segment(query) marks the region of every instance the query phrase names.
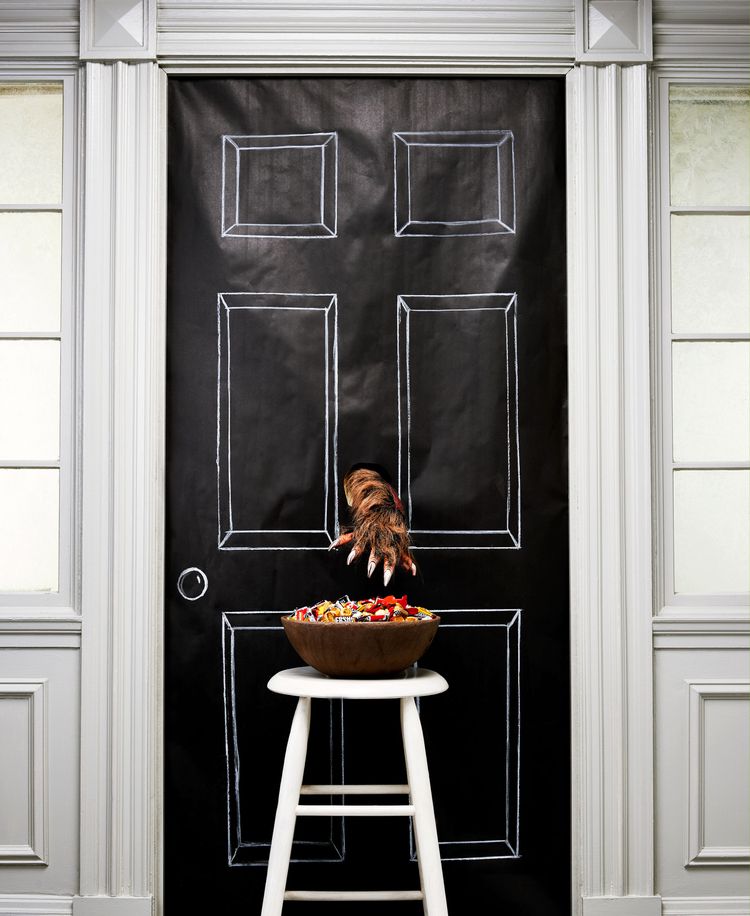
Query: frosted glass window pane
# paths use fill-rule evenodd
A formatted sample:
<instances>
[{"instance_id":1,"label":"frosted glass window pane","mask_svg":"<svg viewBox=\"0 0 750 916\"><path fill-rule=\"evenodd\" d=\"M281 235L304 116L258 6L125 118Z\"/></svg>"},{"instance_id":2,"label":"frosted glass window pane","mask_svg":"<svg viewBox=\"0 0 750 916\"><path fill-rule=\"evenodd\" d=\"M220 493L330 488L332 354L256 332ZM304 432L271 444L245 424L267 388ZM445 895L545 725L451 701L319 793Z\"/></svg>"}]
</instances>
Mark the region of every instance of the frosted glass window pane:
<instances>
[{"instance_id":1,"label":"frosted glass window pane","mask_svg":"<svg viewBox=\"0 0 750 916\"><path fill-rule=\"evenodd\" d=\"M670 90L670 195L672 204L678 206L705 205L749 205L750 199L750 88L739 86L697 86L671 85Z\"/></svg>"},{"instance_id":2,"label":"frosted glass window pane","mask_svg":"<svg viewBox=\"0 0 750 916\"><path fill-rule=\"evenodd\" d=\"M58 470L42 469L0 469L0 558L0 591L56 591L58 587L59 474Z\"/></svg>"},{"instance_id":3,"label":"frosted glass window pane","mask_svg":"<svg viewBox=\"0 0 750 916\"><path fill-rule=\"evenodd\" d=\"M674 458L678 461L750 461L750 342L675 342L672 349L673 387L673 434Z\"/></svg>"},{"instance_id":4,"label":"frosted glass window pane","mask_svg":"<svg viewBox=\"0 0 750 916\"><path fill-rule=\"evenodd\" d=\"M671 215L671 252L672 328L675 333L738 333L750 331L750 216L744 215Z\"/></svg>"},{"instance_id":5,"label":"frosted glass window pane","mask_svg":"<svg viewBox=\"0 0 750 916\"><path fill-rule=\"evenodd\" d=\"M61 83L0 83L0 204L29 203L60 204L62 181L62 136L63 100Z\"/></svg>"},{"instance_id":6,"label":"frosted glass window pane","mask_svg":"<svg viewBox=\"0 0 750 916\"><path fill-rule=\"evenodd\" d=\"M58 331L60 326L61 266L61 215L57 213L0 212L0 331Z\"/></svg>"},{"instance_id":7,"label":"frosted glass window pane","mask_svg":"<svg viewBox=\"0 0 750 916\"><path fill-rule=\"evenodd\" d=\"M750 584L750 470L679 470L674 472L674 547L675 589L676 593L714 594L747 592Z\"/></svg>"},{"instance_id":8,"label":"frosted glass window pane","mask_svg":"<svg viewBox=\"0 0 750 916\"><path fill-rule=\"evenodd\" d=\"M1 340L0 345L0 458L13 460L28 459L57 460L59 456L60 372L60 345L58 341L40 340Z\"/></svg>"}]
</instances>

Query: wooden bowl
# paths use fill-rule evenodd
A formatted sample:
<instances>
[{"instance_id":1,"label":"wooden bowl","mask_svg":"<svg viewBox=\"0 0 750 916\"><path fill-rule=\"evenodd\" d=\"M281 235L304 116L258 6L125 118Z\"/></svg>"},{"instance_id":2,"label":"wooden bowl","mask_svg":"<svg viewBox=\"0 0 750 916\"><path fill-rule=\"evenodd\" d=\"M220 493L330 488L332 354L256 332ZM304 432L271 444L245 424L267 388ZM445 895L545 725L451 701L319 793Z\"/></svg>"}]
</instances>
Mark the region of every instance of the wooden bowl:
<instances>
[{"instance_id":1,"label":"wooden bowl","mask_svg":"<svg viewBox=\"0 0 750 916\"><path fill-rule=\"evenodd\" d=\"M398 674L418 660L428 648L437 632L440 617L413 623L386 621L380 622L330 623L299 621L284 616L282 623L292 646L305 662L322 673L334 677L380 677Z\"/></svg>"}]
</instances>

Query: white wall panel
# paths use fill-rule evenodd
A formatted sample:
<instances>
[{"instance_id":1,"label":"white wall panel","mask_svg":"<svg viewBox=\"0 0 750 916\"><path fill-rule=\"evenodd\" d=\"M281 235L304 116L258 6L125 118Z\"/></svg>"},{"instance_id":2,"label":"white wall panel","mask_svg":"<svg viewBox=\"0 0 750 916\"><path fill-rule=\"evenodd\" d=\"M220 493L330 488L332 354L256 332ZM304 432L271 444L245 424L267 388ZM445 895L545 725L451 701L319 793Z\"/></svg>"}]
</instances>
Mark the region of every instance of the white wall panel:
<instances>
[{"instance_id":1,"label":"white wall panel","mask_svg":"<svg viewBox=\"0 0 750 916\"><path fill-rule=\"evenodd\" d=\"M48 803L47 797L48 759L48 734L45 709L47 700L48 680L41 678L0 678L0 734L4 737L0 747L0 864L46 864L47 849Z\"/></svg>"},{"instance_id":2,"label":"white wall panel","mask_svg":"<svg viewBox=\"0 0 750 916\"><path fill-rule=\"evenodd\" d=\"M687 866L750 864L750 712L750 680L726 679L687 682L688 698L688 841Z\"/></svg>"},{"instance_id":3,"label":"white wall panel","mask_svg":"<svg viewBox=\"0 0 750 916\"><path fill-rule=\"evenodd\" d=\"M747 896L747 843L750 836L750 809L747 784L750 749L750 676L746 636L734 636L732 648L685 648L685 642L674 643L680 648L658 648L655 661L656 849L656 885L661 896L670 898L737 897Z\"/></svg>"},{"instance_id":4,"label":"white wall panel","mask_svg":"<svg viewBox=\"0 0 750 916\"><path fill-rule=\"evenodd\" d=\"M45 641L59 644L46 648L37 648L37 635L20 636L2 631L0 635L0 828L0 900L7 895L40 894L74 894L77 890L78 877L80 700L79 681L79 652L75 640L68 635L45 637Z\"/></svg>"}]
</instances>

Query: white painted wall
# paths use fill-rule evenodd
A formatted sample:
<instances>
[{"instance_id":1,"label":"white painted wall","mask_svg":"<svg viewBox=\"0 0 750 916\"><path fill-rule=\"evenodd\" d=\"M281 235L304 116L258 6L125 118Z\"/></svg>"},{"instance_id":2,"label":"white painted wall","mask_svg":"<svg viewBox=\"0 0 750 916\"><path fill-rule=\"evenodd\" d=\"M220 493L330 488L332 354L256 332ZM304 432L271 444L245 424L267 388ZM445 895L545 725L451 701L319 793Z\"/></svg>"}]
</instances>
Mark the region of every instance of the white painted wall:
<instances>
[{"instance_id":1,"label":"white painted wall","mask_svg":"<svg viewBox=\"0 0 750 916\"><path fill-rule=\"evenodd\" d=\"M664 609L653 593L649 519L660 498L658 476L652 504L648 345L648 188L656 171L646 137L648 70L688 64L713 75L750 72L750 39L745 0L654 0L653 66L650 62L651 6L639 0L640 22L628 51L587 47L584 28L607 1L483 0L477 3L338 0L270 5L253 0L202 1L107 0L107 9L127 26L117 47L105 42L95 0L84 0L81 44L76 0L58 0L41 8L0 0L0 72L31 66L41 73L84 59L85 96L83 270L82 468L75 502L83 523L73 529L82 583L77 604L53 620L31 608L0 615L0 780L9 799L0 815L0 914L148 915L159 896L160 785L161 515L163 459L164 305L164 72L569 73L571 446L571 561L573 629L574 903L577 912L628 916L750 914L746 867L749 826L746 798L748 614L736 607L720 621L697 610ZM710 858L686 867L696 811L702 815ZM8 847L25 845L49 863L10 863ZM123 443L143 442L136 464L124 460ZM28 797L34 835L23 816ZM700 722L710 739L700 752Z\"/></svg>"}]
</instances>

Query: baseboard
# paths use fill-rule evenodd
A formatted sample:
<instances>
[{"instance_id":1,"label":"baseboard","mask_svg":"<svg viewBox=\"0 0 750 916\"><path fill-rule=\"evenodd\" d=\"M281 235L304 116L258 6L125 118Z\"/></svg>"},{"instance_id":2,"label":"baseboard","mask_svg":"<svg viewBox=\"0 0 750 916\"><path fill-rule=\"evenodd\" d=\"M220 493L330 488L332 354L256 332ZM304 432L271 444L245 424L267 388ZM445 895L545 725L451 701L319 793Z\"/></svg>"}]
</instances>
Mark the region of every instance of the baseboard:
<instances>
[{"instance_id":1,"label":"baseboard","mask_svg":"<svg viewBox=\"0 0 750 916\"><path fill-rule=\"evenodd\" d=\"M582 916L662 916L661 898L657 896L626 896L622 897L583 897Z\"/></svg>"},{"instance_id":2,"label":"baseboard","mask_svg":"<svg viewBox=\"0 0 750 916\"><path fill-rule=\"evenodd\" d=\"M750 897L664 897L663 902L663 916L750 916Z\"/></svg>"},{"instance_id":3,"label":"baseboard","mask_svg":"<svg viewBox=\"0 0 750 916\"><path fill-rule=\"evenodd\" d=\"M34 894L14 895L0 894L0 916L71 916L72 912L73 900L72 896Z\"/></svg>"},{"instance_id":4,"label":"baseboard","mask_svg":"<svg viewBox=\"0 0 750 916\"><path fill-rule=\"evenodd\" d=\"M84 897L73 897L72 916L152 916L153 897L96 897L92 896Z\"/></svg>"}]
</instances>

